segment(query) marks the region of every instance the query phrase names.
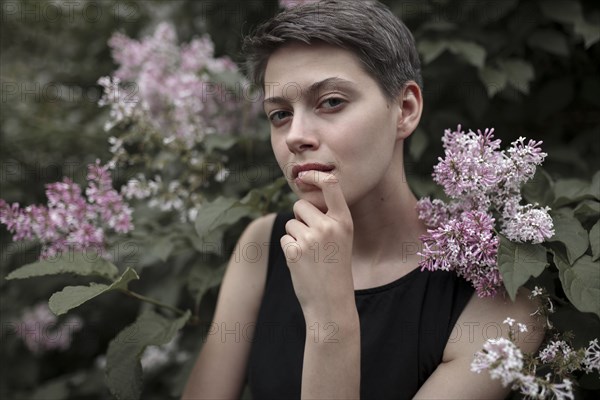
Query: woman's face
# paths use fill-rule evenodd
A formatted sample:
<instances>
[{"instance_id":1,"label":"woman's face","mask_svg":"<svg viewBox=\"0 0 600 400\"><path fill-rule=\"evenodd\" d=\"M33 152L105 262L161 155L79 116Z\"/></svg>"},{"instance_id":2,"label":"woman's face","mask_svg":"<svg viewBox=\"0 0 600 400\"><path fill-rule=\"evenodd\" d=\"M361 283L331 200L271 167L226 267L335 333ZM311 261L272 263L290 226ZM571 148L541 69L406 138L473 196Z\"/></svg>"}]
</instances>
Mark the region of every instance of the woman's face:
<instances>
[{"instance_id":1,"label":"woman's face","mask_svg":"<svg viewBox=\"0 0 600 400\"><path fill-rule=\"evenodd\" d=\"M292 43L279 48L269 59L265 73L265 96L264 109L271 123L271 141L274 154L292 189L301 198L306 199L323 211L327 209L320 189L296 180L297 166L315 169L330 170L338 179L349 207L370 195L377 195L377 187L384 181L396 147L399 107L397 103L388 104L379 86L361 67L360 60L351 52L328 44L310 45ZM315 162L322 166L306 166Z\"/></svg>"}]
</instances>

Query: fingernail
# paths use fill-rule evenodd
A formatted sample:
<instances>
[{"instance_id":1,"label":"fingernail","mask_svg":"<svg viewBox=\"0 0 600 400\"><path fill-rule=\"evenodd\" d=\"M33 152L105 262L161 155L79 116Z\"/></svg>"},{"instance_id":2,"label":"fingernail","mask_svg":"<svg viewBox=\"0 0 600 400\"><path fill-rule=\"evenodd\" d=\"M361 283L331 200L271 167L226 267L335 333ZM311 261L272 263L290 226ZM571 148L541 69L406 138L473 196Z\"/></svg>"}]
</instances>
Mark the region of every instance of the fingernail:
<instances>
[{"instance_id":1,"label":"fingernail","mask_svg":"<svg viewBox=\"0 0 600 400\"><path fill-rule=\"evenodd\" d=\"M298 173L298 178L303 178L301 177L305 175L309 172L307 171L302 171Z\"/></svg>"}]
</instances>

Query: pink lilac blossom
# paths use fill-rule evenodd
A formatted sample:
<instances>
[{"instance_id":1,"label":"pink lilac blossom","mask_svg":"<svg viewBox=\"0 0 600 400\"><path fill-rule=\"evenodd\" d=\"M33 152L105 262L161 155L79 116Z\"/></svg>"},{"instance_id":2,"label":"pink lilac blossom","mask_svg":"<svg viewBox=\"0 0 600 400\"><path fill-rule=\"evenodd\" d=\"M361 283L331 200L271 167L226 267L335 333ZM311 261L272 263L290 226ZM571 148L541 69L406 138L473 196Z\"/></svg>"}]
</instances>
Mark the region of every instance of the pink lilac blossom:
<instances>
[{"instance_id":1,"label":"pink lilac blossom","mask_svg":"<svg viewBox=\"0 0 600 400\"><path fill-rule=\"evenodd\" d=\"M40 354L52 350L58 350L63 351L68 349L71 345L73 332L74 333L82 329L83 325L83 321L77 316L69 316L62 322L58 324L58 319L50 310L47 303L39 303L32 309L25 311L19 320L14 322L16 335L23 340L26 347L34 354Z\"/></svg>"},{"instance_id":2,"label":"pink lilac blossom","mask_svg":"<svg viewBox=\"0 0 600 400\"><path fill-rule=\"evenodd\" d=\"M493 234L494 219L487 213L480 211L465 211L436 229L429 229L427 234L422 236L423 249L419 254L422 258L420 265L422 270L433 270L455 271L458 275L463 277L473 285L480 296L494 296L501 284L501 277L496 265L496 255L499 242L497 236Z\"/></svg>"},{"instance_id":3,"label":"pink lilac blossom","mask_svg":"<svg viewBox=\"0 0 600 400\"><path fill-rule=\"evenodd\" d=\"M126 233L133 229L131 217L132 211L117 191L112 188L112 180L108 165L101 166L99 160L88 166L88 184L86 191L87 199L83 197L81 188L67 177L63 181L46 185L47 206L35 205L22 208L16 203L10 205L0 198L0 223L6 224L8 232L13 233L13 241L37 239L42 245L40 259L52 258L70 248L77 250L93 249L105 256L105 229L111 229L119 233Z\"/></svg>"},{"instance_id":4,"label":"pink lilac blossom","mask_svg":"<svg viewBox=\"0 0 600 400\"><path fill-rule=\"evenodd\" d=\"M124 121L131 121L147 125L162 133L168 139L177 139L189 147L202 140L203 135L218 132L230 132L237 127L241 106L245 93L244 88L231 90L215 79L215 74L228 73L238 73L238 69L234 62L227 57L214 58L214 45L208 36L194 39L188 44L178 46L176 33L172 24L162 23L157 26L153 35L138 41L117 32L109 41L114 61L120 65L113 77L101 77L99 82L105 89L105 93L98 105L111 105L110 121L106 125L107 130ZM242 78L239 86L248 85ZM125 81L131 85L124 87Z\"/></svg>"},{"instance_id":5,"label":"pink lilac blossom","mask_svg":"<svg viewBox=\"0 0 600 400\"><path fill-rule=\"evenodd\" d=\"M454 131L447 129L442 139L445 155L434 168L433 179L444 188L444 193L450 197L449 203L427 198L420 199L417 205L419 217L429 229L422 239L425 249L419 254L423 257L420 264L423 269L455 270L472 283L480 297L493 296L501 286L502 282L496 263L498 240L492 213L496 212L499 217L500 232L512 241L521 242L541 243L554 235L553 223L547 208L540 208L535 205L521 205L520 186L533 177L537 165L541 164L546 155L539 147L541 142L530 141L526 144L524 138L519 138L505 151L500 150L501 141L494 138L493 129L464 132L460 126ZM472 223L474 214L480 223Z\"/></svg>"}]
</instances>

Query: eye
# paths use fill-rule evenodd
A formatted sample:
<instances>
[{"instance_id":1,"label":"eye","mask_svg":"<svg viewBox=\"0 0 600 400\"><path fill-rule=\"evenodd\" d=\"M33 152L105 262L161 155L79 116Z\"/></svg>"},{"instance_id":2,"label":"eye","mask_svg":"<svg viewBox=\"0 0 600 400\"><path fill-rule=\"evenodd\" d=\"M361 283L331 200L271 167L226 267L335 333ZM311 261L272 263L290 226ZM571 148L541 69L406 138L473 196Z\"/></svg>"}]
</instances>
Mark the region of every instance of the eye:
<instances>
[{"instance_id":1,"label":"eye","mask_svg":"<svg viewBox=\"0 0 600 400\"><path fill-rule=\"evenodd\" d=\"M268 115L268 118L271 122L276 123L281 122L281 119L285 118L287 113L291 115L291 113L287 111L276 111Z\"/></svg>"},{"instance_id":2,"label":"eye","mask_svg":"<svg viewBox=\"0 0 600 400\"><path fill-rule=\"evenodd\" d=\"M321 104L325 104L329 103L330 106L328 107L323 107L326 108L331 109L339 107L339 105L340 105L346 102L344 99L335 97L331 97L333 98L329 98L323 101Z\"/></svg>"}]
</instances>

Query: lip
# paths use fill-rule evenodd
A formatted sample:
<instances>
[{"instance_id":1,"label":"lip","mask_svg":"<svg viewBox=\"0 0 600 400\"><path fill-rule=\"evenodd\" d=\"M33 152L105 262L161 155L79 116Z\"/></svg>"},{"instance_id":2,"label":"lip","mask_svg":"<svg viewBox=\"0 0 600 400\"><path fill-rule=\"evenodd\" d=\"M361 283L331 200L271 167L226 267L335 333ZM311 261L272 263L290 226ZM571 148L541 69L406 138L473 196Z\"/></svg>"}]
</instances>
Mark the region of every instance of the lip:
<instances>
[{"instance_id":1,"label":"lip","mask_svg":"<svg viewBox=\"0 0 600 400\"><path fill-rule=\"evenodd\" d=\"M320 163L308 163L304 164L293 166L292 173L292 179L296 179L299 173L304 171L308 171L312 170L328 172L334 169L334 166L330 164L329 165Z\"/></svg>"}]
</instances>

